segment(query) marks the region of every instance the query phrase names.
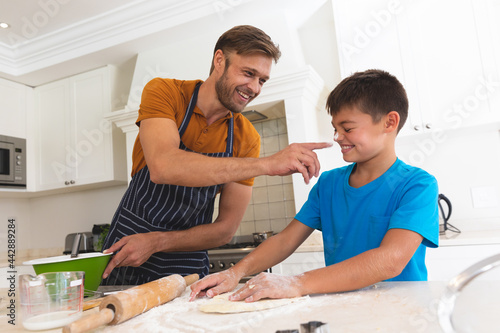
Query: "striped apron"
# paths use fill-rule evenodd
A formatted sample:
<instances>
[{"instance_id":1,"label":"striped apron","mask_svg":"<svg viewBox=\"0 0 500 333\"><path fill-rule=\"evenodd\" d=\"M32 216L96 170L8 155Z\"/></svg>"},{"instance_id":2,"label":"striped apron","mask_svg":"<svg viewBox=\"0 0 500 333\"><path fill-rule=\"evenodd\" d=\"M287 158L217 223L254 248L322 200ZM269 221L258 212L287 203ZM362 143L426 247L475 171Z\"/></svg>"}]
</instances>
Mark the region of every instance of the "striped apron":
<instances>
[{"instance_id":1,"label":"striped apron","mask_svg":"<svg viewBox=\"0 0 500 333\"><path fill-rule=\"evenodd\" d=\"M113 218L108 235L103 246L105 250L120 239L129 235L158 231L184 230L199 225L211 223L214 209L214 200L222 184L204 187L189 187L164 184L156 184L151 181L147 165L133 176L130 184ZM197 273L202 277L208 274L208 259L207 250L186 252L156 252L144 263L138 267L121 267L115 268L107 279L103 280L102 285L137 285L152 281L171 274L180 274L184 276L190 274ZM194 91L179 130L180 141L180 149L191 151L182 143L182 137L188 125L196 104L199 87L199 83ZM233 132L234 122L231 116L228 127L226 151L219 153L204 153L204 155L214 157L231 157L233 153Z\"/></svg>"}]
</instances>

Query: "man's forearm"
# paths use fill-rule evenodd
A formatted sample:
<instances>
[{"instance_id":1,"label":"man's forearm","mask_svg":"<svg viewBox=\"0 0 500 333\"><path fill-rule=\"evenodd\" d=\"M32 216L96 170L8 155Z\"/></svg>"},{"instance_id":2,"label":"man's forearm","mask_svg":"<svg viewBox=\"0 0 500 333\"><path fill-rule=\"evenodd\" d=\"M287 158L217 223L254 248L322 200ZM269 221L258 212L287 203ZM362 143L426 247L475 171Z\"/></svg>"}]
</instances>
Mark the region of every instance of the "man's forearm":
<instances>
[{"instance_id":1,"label":"man's forearm","mask_svg":"<svg viewBox=\"0 0 500 333\"><path fill-rule=\"evenodd\" d=\"M317 157L313 150L332 146L328 143L303 143L299 144L291 144L286 148L270 156L262 158L225 158L209 157L199 154L176 149L167 150L149 159L148 164L152 182L197 187L240 181L262 175L278 175L283 176L295 173L301 173L306 183L314 176L318 176L320 167Z\"/></svg>"},{"instance_id":2,"label":"man's forearm","mask_svg":"<svg viewBox=\"0 0 500 333\"><path fill-rule=\"evenodd\" d=\"M191 251L195 251L204 250L217 247L225 244L229 242L234 233L232 230L225 230L225 228L220 228L214 223L196 226L185 230L158 232L152 233L157 240L157 252L168 252Z\"/></svg>"},{"instance_id":3,"label":"man's forearm","mask_svg":"<svg viewBox=\"0 0 500 333\"><path fill-rule=\"evenodd\" d=\"M169 184L193 187L201 187L227 183L233 181L239 181L255 177L266 173L266 163L262 159L252 158L225 158L209 157L201 154L179 150L174 150L163 156L156 156L154 161L148 165L150 172L152 181L159 184Z\"/></svg>"}]
</instances>

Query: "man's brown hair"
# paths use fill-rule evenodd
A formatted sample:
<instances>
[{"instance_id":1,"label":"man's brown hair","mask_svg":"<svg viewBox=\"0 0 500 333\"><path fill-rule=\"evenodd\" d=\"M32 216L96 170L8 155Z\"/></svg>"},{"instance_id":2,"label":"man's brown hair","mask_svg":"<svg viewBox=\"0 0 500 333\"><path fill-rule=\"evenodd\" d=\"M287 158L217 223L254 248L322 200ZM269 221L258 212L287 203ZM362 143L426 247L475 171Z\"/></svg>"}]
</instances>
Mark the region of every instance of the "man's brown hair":
<instances>
[{"instance_id":1,"label":"man's brown hair","mask_svg":"<svg viewBox=\"0 0 500 333\"><path fill-rule=\"evenodd\" d=\"M236 26L222 34L215 45L214 54L215 56L216 51L220 49L224 54L227 60L230 53L235 52L236 54L243 55L254 53L262 53L270 57L277 63L281 55L281 53L278 46L274 44L270 37L260 29L249 25L239 25L241 26ZM213 58L210 73L211 74L214 69Z\"/></svg>"},{"instance_id":2,"label":"man's brown hair","mask_svg":"<svg viewBox=\"0 0 500 333\"><path fill-rule=\"evenodd\" d=\"M328 113L332 116L340 112L343 107L356 107L362 112L371 116L374 123L380 121L382 117L392 111L398 112L400 117L400 122L398 128L398 133L403 126L408 116L408 100L406 92L402 84L398 81L396 77L383 70L372 69L361 72L357 72L341 81L328 97L326 105Z\"/></svg>"}]
</instances>

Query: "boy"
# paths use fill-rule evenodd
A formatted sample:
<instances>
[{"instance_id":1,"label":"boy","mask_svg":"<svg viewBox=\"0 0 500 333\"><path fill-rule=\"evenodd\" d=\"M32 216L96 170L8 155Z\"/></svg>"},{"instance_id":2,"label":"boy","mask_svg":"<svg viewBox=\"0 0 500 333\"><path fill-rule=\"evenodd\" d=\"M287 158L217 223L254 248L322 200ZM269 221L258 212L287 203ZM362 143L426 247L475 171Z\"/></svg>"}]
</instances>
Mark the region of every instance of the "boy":
<instances>
[{"instance_id":1,"label":"boy","mask_svg":"<svg viewBox=\"0 0 500 333\"><path fill-rule=\"evenodd\" d=\"M395 77L381 70L369 70L353 74L344 80L329 94L327 106L335 132L334 139L340 146L344 160L353 164L323 173L311 191L307 201L296 216L284 230L263 243L235 266L223 272L211 275L193 285L191 299L204 294L210 297L234 289L242 277L258 273L280 262L290 255L315 229L322 230L326 267L306 272L296 276L282 276L274 274L262 273L249 280L247 284L232 296L231 300L255 301L264 298L286 298L310 294L338 292L359 289L381 281L415 281L428 279L425 264L425 247L438 247L438 211L437 206L438 188L436 179L423 170L407 165L397 158L395 151L395 140L407 117L408 101L404 88Z\"/></svg>"}]
</instances>

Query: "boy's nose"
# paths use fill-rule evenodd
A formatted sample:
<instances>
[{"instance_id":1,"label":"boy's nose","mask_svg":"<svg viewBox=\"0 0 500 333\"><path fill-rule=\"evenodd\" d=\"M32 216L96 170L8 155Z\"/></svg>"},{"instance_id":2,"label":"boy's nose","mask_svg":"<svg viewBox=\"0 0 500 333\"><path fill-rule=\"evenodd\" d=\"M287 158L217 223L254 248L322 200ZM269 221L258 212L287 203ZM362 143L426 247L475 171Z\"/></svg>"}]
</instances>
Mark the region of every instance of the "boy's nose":
<instances>
[{"instance_id":1,"label":"boy's nose","mask_svg":"<svg viewBox=\"0 0 500 333\"><path fill-rule=\"evenodd\" d=\"M334 141L338 141L340 136L339 132L337 132L334 134L334 138L333 136Z\"/></svg>"}]
</instances>

